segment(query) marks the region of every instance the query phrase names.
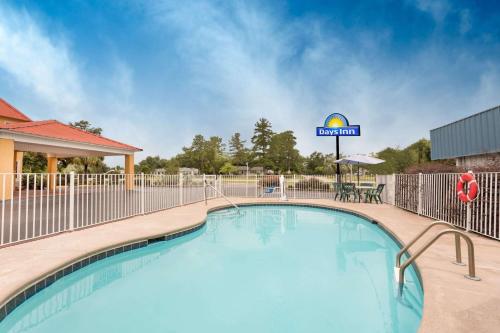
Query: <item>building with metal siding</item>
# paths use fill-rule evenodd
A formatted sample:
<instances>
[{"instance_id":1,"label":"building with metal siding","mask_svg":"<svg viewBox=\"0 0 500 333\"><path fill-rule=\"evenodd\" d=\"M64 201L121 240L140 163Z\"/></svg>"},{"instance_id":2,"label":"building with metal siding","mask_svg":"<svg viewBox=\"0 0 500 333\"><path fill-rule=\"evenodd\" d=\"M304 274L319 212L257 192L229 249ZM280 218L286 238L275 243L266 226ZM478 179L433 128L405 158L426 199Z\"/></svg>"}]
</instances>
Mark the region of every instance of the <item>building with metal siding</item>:
<instances>
[{"instance_id":1,"label":"building with metal siding","mask_svg":"<svg viewBox=\"0 0 500 333\"><path fill-rule=\"evenodd\" d=\"M430 131L431 145L431 160L450 159L455 158L458 166L469 167L488 167L498 163L500 169L500 106L495 107L443 126Z\"/></svg>"}]
</instances>

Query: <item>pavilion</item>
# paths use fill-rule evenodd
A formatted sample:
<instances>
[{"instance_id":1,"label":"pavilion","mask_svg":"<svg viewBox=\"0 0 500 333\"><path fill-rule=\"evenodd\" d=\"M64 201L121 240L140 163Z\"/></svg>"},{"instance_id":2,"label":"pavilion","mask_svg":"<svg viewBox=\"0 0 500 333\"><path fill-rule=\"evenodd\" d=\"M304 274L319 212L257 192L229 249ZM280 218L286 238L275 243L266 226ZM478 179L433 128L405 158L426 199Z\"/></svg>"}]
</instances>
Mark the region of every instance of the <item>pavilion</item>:
<instances>
[{"instance_id":1,"label":"pavilion","mask_svg":"<svg viewBox=\"0 0 500 333\"><path fill-rule=\"evenodd\" d=\"M48 162L47 173L57 173L57 164L58 158L80 157L125 156L125 174L134 174L134 153L142 150L142 149L97 135L54 120L34 121L4 100L0 98L0 174L9 174L22 173L23 152L34 152L46 154ZM11 182L5 181L6 191L0 191L0 200L10 199ZM133 182L127 176L127 189L133 189ZM0 189L3 189L2 178L0 176ZM5 192L5 199L3 196L2 192Z\"/></svg>"}]
</instances>

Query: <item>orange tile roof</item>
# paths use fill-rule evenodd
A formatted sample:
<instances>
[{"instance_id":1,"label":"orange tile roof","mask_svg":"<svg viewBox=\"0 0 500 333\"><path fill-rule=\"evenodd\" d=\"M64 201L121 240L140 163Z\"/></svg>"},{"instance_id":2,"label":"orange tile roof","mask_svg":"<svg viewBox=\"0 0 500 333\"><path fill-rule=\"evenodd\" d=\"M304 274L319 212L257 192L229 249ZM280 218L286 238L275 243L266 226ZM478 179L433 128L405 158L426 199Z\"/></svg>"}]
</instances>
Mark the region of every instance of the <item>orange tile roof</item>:
<instances>
[{"instance_id":1,"label":"orange tile roof","mask_svg":"<svg viewBox=\"0 0 500 333\"><path fill-rule=\"evenodd\" d=\"M33 121L21 123L13 123L0 125L0 130L6 130L11 132L27 134L43 137L81 143L96 145L106 147L115 148L133 151L142 151L142 149L138 148L94 134L72 126L61 123L55 120L48 120L44 121Z\"/></svg>"},{"instance_id":2,"label":"orange tile roof","mask_svg":"<svg viewBox=\"0 0 500 333\"><path fill-rule=\"evenodd\" d=\"M13 119L25 121L31 121L31 119L11 105L4 100L0 98L0 116Z\"/></svg>"}]
</instances>

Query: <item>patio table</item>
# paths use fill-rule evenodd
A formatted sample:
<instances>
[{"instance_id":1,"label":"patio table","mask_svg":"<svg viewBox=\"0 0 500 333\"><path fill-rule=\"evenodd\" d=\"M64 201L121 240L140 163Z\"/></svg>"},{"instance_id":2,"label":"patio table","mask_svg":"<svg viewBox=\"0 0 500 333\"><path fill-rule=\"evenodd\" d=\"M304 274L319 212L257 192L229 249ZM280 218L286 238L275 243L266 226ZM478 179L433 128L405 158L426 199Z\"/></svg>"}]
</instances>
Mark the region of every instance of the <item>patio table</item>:
<instances>
[{"instance_id":1,"label":"patio table","mask_svg":"<svg viewBox=\"0 0 500 333\"><path fill-rule=\"evenodd\" d=\"M367 202L367 195L365 194L371 190L377 189L376 188L376 186L365 185L363 186L356 186L356 187L365 198L364 202Z\"/></svg>"},{"instance_id":2,"label":"patio table","mask_svg":"<svg viewBox=\"0 0 500 333\"><path fill-rule=\"evenodd\" d=\"M356 188L363 190L375 189L377 187L375 186L356 186Z\"/></svg>"}]
</instances>

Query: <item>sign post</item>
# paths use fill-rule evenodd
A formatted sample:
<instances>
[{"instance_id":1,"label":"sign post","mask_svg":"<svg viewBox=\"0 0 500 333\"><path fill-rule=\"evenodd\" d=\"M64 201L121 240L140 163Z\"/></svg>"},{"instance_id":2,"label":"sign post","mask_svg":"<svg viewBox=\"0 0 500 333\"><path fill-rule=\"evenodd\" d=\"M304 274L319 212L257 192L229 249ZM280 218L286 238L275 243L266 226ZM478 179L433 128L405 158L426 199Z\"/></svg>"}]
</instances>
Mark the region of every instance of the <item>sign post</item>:
<instances>
[{"instance_id":1,"label":"sign post","mask_svg":"<svg viewBox=\"0 0 500 333\"><path fill-rule=\"evenodd\" d=\"M336 160L337 162L340 158L340 151L339 136L336 136ZM341 181L340 164L338 163L336 163L336 176L338 184Z\"/></svg>"},{"instance_id":2,"label":"sign post","mask_svg":"<svg viewBox=\"0 0 500 333\"><path fill-rule=\"evenodd\" d=\"M316 127L316 136L336 136L336 160L340 160L340 149L339 136L360 136L360 125L350 125L347 119L344 115L337 113L333 113L327 117L324 123L324 127ZM337 162L336 169L337 182L341 182L341 177L340 166Z\"/></svg>"}]
</instances>

